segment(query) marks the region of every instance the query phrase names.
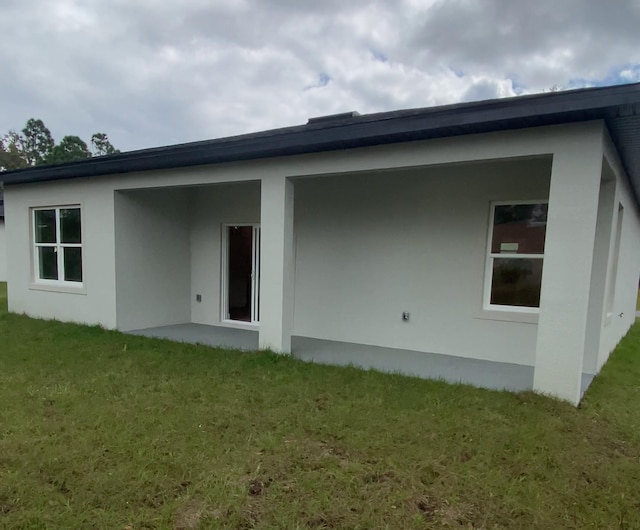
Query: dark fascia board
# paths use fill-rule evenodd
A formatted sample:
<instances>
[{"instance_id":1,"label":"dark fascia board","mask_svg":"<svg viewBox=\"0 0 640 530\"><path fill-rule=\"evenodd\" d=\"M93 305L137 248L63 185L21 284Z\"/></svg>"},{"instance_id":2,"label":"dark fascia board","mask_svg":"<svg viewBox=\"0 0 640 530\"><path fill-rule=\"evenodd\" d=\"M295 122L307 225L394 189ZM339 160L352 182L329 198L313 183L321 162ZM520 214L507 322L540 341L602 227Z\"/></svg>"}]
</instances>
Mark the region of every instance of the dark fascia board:
<instances>
[{"instance_id":1,"label":"dark fascia board","mask_svg":"<svg viewBox=\"0 0 640 530\"><path fill-rule=\"evenodd\" d=\"M0 178L6 185L194 166L322 152L466 134L606 118L624 111L625 106L640 104L640 83L616 86L581 89L434 107L386 112L359 116L354 113L345 113L343 118L333 120L311 119L309 124L219 139L134 151L52 166L42 166L1 173Z\"/></svg>"}]
</instances>

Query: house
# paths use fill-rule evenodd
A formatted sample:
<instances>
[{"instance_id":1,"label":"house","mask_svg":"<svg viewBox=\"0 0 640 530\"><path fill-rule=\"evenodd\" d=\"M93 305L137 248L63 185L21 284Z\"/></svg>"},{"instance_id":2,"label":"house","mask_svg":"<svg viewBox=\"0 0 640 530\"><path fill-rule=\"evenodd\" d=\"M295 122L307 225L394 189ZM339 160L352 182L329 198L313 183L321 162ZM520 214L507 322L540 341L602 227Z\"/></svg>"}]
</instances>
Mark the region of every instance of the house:
<instances>
[{"instance_id":1,"label":"house","mask_svg":"<svg viewBox=\"0 0 640 530\"><path fill-rule=\"evenodd\" d=\"M51 167L37 167L3 174L9 252L8 291L10 311L144 334L248 348L267 348L324 363L345 363L496 388L531 389L576 403L633 322L640 269L640 83L366 115L349 113L310 119L305 125L221 139L124 153Z\"/></svg>"},{"instance_id":2,"label":"house","mask_svg":"<svg viewBox=\"0 0 640 530\"><path fill-rule=\"evenodd\" d=\"M6 240L5 231L4 208L3 192L0 186L0 282L5 282L7 278L7 259Z\"/></svg>"}]
</instances>

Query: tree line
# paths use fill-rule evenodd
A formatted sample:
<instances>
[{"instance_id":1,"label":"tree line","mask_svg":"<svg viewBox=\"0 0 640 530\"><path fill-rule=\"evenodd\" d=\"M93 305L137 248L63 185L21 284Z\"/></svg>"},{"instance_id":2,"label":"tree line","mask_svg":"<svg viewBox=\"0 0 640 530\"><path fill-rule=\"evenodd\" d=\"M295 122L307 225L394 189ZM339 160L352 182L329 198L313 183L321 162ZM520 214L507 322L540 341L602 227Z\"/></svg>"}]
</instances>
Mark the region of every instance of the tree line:
<instances>
[{"instance_id":1,"label":"tree line","mask_svg":"<svg viewBox=\"0 0 640 530\"><path fill-rule=\"evenodd\" d=\"M57 144L54 140L50 131L40 119L30 118L20 133L12 129L0 137L0 171L5 171L43 165L56 164L119 153L111 143L106 133L95 133L90 140L91 148L79 136L67 135Z\"/></svg>"}]
</instances>

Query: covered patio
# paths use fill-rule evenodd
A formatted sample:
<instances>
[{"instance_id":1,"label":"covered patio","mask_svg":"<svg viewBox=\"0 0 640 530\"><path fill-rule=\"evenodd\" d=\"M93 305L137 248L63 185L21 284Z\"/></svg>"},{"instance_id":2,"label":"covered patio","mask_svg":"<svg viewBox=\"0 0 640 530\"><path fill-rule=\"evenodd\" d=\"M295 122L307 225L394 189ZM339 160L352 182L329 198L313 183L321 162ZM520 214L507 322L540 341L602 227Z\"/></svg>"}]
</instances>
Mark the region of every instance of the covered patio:
<instances>
[{"instance_id":1,"label":"covered patio","mask_svg":"<svg viewBox=\"0 0 640 530\"><path fill-rule=\"evenodd\" d=\"M258 349L258 330L237 329L219 326L206 325L193 323L171 325L154 327L128 331L128 334L171 340L177 342L196 344L222 348L246 351L254 351Z\"/></svg>"}]
</instances>

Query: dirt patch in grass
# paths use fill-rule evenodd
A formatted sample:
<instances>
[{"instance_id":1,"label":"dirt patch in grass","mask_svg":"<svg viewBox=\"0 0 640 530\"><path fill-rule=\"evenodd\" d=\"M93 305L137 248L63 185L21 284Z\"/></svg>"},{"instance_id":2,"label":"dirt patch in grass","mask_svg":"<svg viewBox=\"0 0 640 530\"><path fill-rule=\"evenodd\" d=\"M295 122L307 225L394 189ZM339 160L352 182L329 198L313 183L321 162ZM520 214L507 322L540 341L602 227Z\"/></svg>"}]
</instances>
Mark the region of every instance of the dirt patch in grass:
<instances>
[{"instance_id":1,"label":"dirt patch in grass","mask_svg":"<svg viewBox=\"0 0 640 530\"><path fill-rule=\"evenodd\" d=\"M266 493L266 488L273 482L272 478L261 479L259 478L255 478L250 481L248 490L249 494L254 497L262 495Z\"/></svg>"},{"instance_id":2,"label":"dirt patch in grass","mask_svg":"<svg viewBox=\"0 0 640 530\"><path fill-rule=\"evenodd\" d=\"M172 521L172 526L173 530L194 530L198 528L202 520L204 512L204 507L202 502L198 500L192 499L187 501L177 509Z\"/></svg>"},{"instance_id":3,"label":"dirt patch in grass","mask_svg":"<svg viewBox=\"0 0 640 530\"><path fill-rule=\"evenodd\" d=\"M442 502L432 497L423 497L414 502L412 508L417 510L420 515L428 522L433 523L437 522L449 526L467 525L470 524L467 515L465 511L450 505L448 502Z\"/></svg>"}]
</instances>

